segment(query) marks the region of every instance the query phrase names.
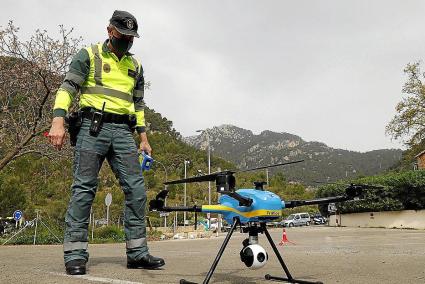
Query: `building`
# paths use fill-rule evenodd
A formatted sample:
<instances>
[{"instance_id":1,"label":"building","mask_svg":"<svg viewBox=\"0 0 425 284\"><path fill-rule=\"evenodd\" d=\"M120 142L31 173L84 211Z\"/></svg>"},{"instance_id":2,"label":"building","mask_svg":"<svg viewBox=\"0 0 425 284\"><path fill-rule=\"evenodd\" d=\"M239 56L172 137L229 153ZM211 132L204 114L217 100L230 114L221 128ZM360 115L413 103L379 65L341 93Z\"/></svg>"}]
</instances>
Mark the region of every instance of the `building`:
<instances>
[{"instance_id":1,"label":"building","mask_svg":"<svg viewBox=\"0 0 425 284\"><path fill-rule=\"evenodd\" d=\"M418 170L425 169L425 150L419 153L419 154L415 156L417 164L417 168Z\"/></svg>"}]
</instances>

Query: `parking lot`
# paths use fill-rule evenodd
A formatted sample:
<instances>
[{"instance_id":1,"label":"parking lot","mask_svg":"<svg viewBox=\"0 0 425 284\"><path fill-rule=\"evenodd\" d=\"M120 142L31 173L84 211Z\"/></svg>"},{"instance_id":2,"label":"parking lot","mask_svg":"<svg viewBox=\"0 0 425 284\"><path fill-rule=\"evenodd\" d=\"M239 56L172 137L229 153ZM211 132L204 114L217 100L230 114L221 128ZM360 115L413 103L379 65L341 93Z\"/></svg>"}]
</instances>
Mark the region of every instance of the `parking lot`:
<instances>
[{"instance_id":1,"label":"parking lot","mask_svg":"<svg viewBox=\"0 0 425 284\"><path fill-rule=\"evenodd\" d=\"M339 228L318 226L286 228L287 237L296 244L277 247L287 263L293 277L312 281L319 280L325 283L425 283L425 231L388 229ZM10 246L0 247L0 283L178 283L181 278L201 283L216 255L225 235L205 239L159 241L149 243L152 255L164 257L167 261L164 269L151 271L141 270L127 270L125 266L125 244L90 245L89 273L85 276L75 277L67 276L64 272L61 246ZM283 272L264 235L259 235L260 243L269 254L269 261L264 268L255 271L247 269L239 259L239 252L242 247L241 243L246 235L235 232L222 258L210 283L271 283L263 278L266 273L283 277ZM271 229L271 235L277 244L282 238L282 228Z\"/></svg>"}]
</instances>

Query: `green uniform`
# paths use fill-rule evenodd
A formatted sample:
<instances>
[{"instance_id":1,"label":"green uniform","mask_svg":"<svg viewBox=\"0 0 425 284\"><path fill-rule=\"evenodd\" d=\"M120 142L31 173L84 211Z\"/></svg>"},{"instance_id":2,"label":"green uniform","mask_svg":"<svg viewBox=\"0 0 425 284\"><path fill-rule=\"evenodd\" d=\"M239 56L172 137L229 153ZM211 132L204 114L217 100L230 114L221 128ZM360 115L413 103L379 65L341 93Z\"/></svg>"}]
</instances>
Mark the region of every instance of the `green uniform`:
<instances>
[{"instance_id":1,"label":"green uniform","mask_svg":"<svg viewBox=\"0 0 425 284\"><path fill-rule=\"evenodd\" d=\"M146 193L144 187L144 181L138 159L138 150L128 124L104 123L98 135L93 137L89 132L90 120L84 119L77 139L73 169L74 179L71 189L72 193L65 219L66 225L64 240L64 259L66 263L72 260L81 259L88 260L88 222L92 203L94 199L98 183L98 174L104 160L107 159L125 194L125 212L124 219L127 257L136 260L148 254L145 217ZM137 120L136 130L139 134L145 131L145 126L143 106L143 90L144 86L143 71L141 65L128 53L120 59L108 49L107 42L85 48L79 51L70 64L70 68L57 94L54 109L54 116L64 116L68 110L73 98L80 92L80 108L90 107L100 110L105 102L105 112L117 114L131 114L136 116Z\"/></svg>"}]
</instances>

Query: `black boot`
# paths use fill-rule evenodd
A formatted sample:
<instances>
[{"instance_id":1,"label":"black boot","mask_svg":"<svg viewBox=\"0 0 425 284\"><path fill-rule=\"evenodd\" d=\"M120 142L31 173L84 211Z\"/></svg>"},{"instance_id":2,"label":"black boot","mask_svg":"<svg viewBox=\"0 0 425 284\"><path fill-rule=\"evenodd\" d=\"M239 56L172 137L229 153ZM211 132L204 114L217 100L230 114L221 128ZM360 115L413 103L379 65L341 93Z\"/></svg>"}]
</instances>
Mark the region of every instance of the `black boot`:
<instances>
[{"instance_id":1,"label":"black boot","mask_svg":"<svg viewBox=\"0 0 425 284\"><path fill-rule=\"evenodd\" d=\"M155 269L165 265L165 263L164 259L155 257L149 254L145 256L138 260L132 260L128 258L127 259L127 268L132 269L136 269L140 268L145 269Z\"/></svg>"},{"instance_id":2,"label":"black boot","mask_svg":"<svg viewBox=\"0 0 425 284\"><path fill-rule=\"evenodd\" d=\"M76 260L72 260L66 263L65 264L67 274L72 275L82 275L86 274L86 261L82 259L78 259Z\"/></svg>"}]
</instances>

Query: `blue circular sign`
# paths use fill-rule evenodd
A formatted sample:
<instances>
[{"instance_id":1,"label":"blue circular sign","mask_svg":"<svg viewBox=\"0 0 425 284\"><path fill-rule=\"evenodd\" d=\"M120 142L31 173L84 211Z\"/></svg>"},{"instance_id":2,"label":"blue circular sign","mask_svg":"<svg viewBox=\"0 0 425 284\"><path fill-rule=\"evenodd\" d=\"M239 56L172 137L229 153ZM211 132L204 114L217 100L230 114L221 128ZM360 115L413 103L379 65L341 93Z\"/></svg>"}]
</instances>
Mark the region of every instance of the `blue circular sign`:
<instances>
[{"instance_id":1,"label":"blue circular sign","mask_svg":"<svg viewBox=\"0 0 425 284\"><path fill-rule=\"evenodd\" d=\"M15 221L19 221L21 219L23 214L22 211L18 210L17 210L13 213L13 217Z\"/></svg>"}]
</instances>

